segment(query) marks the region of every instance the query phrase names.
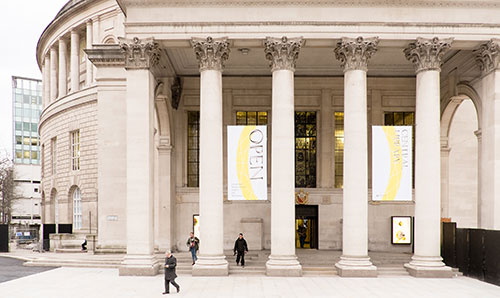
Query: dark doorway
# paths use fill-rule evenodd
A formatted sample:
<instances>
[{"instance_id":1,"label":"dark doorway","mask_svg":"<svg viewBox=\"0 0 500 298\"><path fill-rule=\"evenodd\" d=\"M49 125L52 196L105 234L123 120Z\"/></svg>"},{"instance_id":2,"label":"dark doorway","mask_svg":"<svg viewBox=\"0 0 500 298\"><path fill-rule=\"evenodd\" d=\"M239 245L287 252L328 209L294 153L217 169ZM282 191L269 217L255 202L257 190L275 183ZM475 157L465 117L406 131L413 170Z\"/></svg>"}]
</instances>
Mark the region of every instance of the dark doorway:
<instances>
[{"instance_id":1,"label":"dark doorway","mask_svg":"<svg viewBox=\"0 0 500 298\"><path fill-rule=\"evenodd\" d=\"M318 213L318 205L296 205L295 210L295 224L296 244L296 248L307 248L318 249L318 224L319 220Z\"/></svg>"}]
</instances>

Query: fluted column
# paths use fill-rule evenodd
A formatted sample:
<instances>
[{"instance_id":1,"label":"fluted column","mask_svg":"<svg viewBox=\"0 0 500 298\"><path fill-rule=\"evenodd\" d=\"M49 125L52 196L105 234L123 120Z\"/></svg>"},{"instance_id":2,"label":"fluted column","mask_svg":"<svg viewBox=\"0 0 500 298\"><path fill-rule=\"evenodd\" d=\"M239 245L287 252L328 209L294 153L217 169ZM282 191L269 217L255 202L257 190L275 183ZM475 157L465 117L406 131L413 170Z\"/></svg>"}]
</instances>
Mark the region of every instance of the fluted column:
<instances>
[{"instance_id":1,"label":"fluted column","mask_svg":"<svg viewBox=\"0 0 500 298\"><path fill-rule=\"evenodd\" d=\"M481 133L480 137L481 145L479 153L479 158L480 164L478 173L480 178L479 182L480 196L480 228L500 230L500 188L499 184L500 178L500 84L500 39L492 39L480 45L480 47L473 52L476 54L476 59L482 71L482 76L477 88L481 99Z\"/></svg>"},{"instance_id":2,"label":"fluted column","mask_svg":"<svg viewBox=\"0 0 500 298\"><path fill-rule=\"evenodd\" d=\"M75 92L79 90L80 72L79 50L80 42L79 33L74 28L71 32L71 42L70 65L71 88L71 92Z\"/></svg>"},{"instance_id":3,"label":"fluted column","mask_svg":"<svg viewBox=\"0 0 500 298\"><path fill-rule=\"evenodd\" d=\"M440 255L440 210L441 206L440 199L440 121L440 73L443 55L451 46L452 39L441 39L435 38L431 39L419 38L404 49L405 57L414 64L416 71L416 96L415 177L415 235L414 254L410 263L405 265L410 274L417 277L451 277L451 268L445 266Z\"/></svg>"},{"instance_id":4,"label":"fluted column","mask_svg":"<svg viewBox=\"0 0 500 298\"><path fill-rule=\"evenodd\" d=\"M50 49L50 91L49 89L50 94L49 99L50 97L50 102L54 102L58 95L58 73L57 75L58 69L58 55L57 50L53 45Z\"/></svg>"},{"instance_id":5,"label":"fluted column","mask_svg":"<svg viewBox=\"0 0 500 298\"><path fill-rule=\"evenodd\" d=\"M342 38L335 49L336 58L340 61L344 71L344 176L343 199L343 228L342 255L339 262L335 265L340 276L358 277L365 276L377 276L377 268L372 264L368 255L368 181L367 110L367 67L368 61L377 50L378 38Z\"/></svg>"},{"instance_id":6,"label":"fluted column","mask_svg":"<svg viewBox=\"0 0 500 298\"><path fill-rule=\"evenodd\" d=\"M89 19L86 24L86 48L88 49L92 49L93 39L93 31L92 20ZM93 78L93 65L87 56L86 63L86 86L90 86L92 84Z\"/></svg>"},{"instance_id":7,"label":"fluted column","mask_svg":"<svg viewBox=\"0 0 500 298\"><path fill-rule=\"evenodd\" d=\"M200 128L199 203L200 221L204 224L200 225L200 236L202 243L200 247L200 255L193 269L193 275L228 275L228 264L223 252L223 160L223 124L222 101L222 72L224 64L229 54L229 43L225 38L215 39L209 37L205 39L192 39L191 43L194 49L199 64L200 78Z\"/></svg>"},{"instance_id":8,"label":"fluted column","mask_svg":"<svg viewBox=\"0 0 500 298\"><path fill-rule=\"evenodd\" d=\"M153 227L154 183L154 129L153 125L154 117L154 94L155 80L150 68L158 64L160 50L157 44L152 38L140 40L136 37L132 40L121 38L120 46L125 55L125 65L127 82L126 99L126 108L127 112L126 127L127 153L126 157L127 169L126 187L127 191L126 204L126 227L127 253L119 269L120 275L154 275L158 273L159 265L153 255L154 242Z\"/></svg>"},{"instance_id":9,"label":"fluted column","mask_svg":"<svg viewBox=\"0 0 500 298\"><path fill-rule=\"evenodd\" d=\"M300 49L304 43L303 38L275 38L267 37L264 43L266 58L270 63L272 74L272 127L271 174L271 254L266 264L266 274L272 276L302 276L302 268L295 254L295 146L294 129L294 77L295 65Z\"/></svg>"},{"instance_id":10,"label":"fluted column","mask_svg":"<svg viewBox=\"0 0 500 298\"><path fill-rule=\"evenodd\" d=\"M58 98L66 95L67 93L67 45L66 41L62 38L60 39L59 40L59 56L58 89Z\"/></svg>"},{"instance_id":11,"label":"fluted column","mask_svg":"<svg viewBox=\"0 0 500 298\"><path fill-rule=\"evenodd\" d=\"M43 61L43 89L42 106L42 110L49 104L50 100L50 55L45 55Z\"/></svg>"}]
</instances>

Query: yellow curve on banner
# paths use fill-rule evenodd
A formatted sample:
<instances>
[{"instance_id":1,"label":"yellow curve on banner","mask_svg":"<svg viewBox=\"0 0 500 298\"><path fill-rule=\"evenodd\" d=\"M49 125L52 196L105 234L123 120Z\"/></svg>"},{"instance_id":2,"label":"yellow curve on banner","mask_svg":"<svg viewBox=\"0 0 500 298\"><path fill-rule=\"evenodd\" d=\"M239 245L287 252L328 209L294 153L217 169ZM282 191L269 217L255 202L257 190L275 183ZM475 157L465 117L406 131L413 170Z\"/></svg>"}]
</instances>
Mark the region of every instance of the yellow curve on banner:
<instances>
[{"instance_id":1,"label":"yellow curve on banner","mask_svg":"<svg viewBox=\"0 0 500 298\"><path fill-rule=\"evenodd\" d=\"M391 126L384 126L383 129L389 146L390 156L390 164L391 162L389 179L382 200L394 200L398 192L401 183L402 173L402 155L400 143L396 144L394 143L396 133L395 132L395 127ZM399 159L395 161L395 154L399 155Z\"/></svg>"},{"instance_id":2,"label":"yellow curve on banner","mask_svg":"<svg viewBox=\"0 0 500 298\"><path fill-rule=\"evenodd\" d=\"M245 126L242 131L238 142L236 167L238 180L240 185L240 188L245 199L246 200L258 200L258 199L253 190L250 179L249 174L248 164L250 141L249 136L252 131L257 127L255 126Z\"/></svg>"}]
</instances>

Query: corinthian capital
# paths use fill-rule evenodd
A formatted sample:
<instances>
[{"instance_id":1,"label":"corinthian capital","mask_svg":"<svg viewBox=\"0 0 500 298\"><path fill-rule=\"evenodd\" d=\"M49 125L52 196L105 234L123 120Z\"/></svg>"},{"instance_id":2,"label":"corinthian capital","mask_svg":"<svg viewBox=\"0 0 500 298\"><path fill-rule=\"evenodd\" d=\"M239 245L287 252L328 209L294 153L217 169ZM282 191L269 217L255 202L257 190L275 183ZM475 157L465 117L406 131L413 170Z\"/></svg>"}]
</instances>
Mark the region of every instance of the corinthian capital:
<instances>
[{"instance_id":1,"label":"corinthian capital","mask_svg":"<svg viewBox=\"0 0 500 298\"><path fill-rule=\"evenodd\" d=\"M481 46L477 49L473 51L476 56L476 60L479 64L480 68L484 73L488 73L492 70L497 69L500 65L500 39L492 39L488 42L480 45Z\"/></svg>"},{"instance_id":2,"label":"corinthian capital","mask_svg":"<svg viewBox=\"0 0 500 298\"><path fill-rule=\"evenodd\" d=\"M132 39L119 38L119 45L121 49L125 55L125 69L147 69L155 66L158 64L160 57L160 53L161 51L157 42L155 42L153 38L151 38L140 40L139 38L135 37Z\"/></svg>"},{"instance_id":3,"label":"corinthian capital","mask_svg":"<svg viewBox=\"0 0 500 298\"><path fill-rule=\"evenodd\" d=\"M419 38L414 42L410 43L407 48L404 49L405 56L408 60L414 64L417 73L421 71L428 70L436 70L441 71L442 59L445 53L451 46L453 39L454 38L450 38L441 40L436 37L432 39Z\"/></svg>"},{"instance_id":4,"label":"corinthian capital","mask_svg":"<svg viewBox=\"0 0 500 298\"><path fill-rule=\"evenodd\" d=\"M349 70L362 70L367 71L367 67L368 61L371 57L377 50L377 46L379 41L378 37L368 38L359 37L355 38L344 38L339 42L334 50L335 55L337 60L341 61L341 66L345 72Z\"/></svg>"},{"instance_id":5,"label":"corinthian capital","mask_svg":"<svg viewBox=\"0 0 500 298\"><path fill-rule=\"evenodd\" d=\"M222 38L214 39L212 37L208 37L205 39L192 38L191 44L195 52L197 59L199 63L199 71L208 70L215 70L222 71L224 67L224 63L228 58L230 50L229 49L229 43L226 38Z\"/></svg>"},{"instance_id":6,"label":"corinthian capital","mask_svg":"<svg viewBox=\"0 0 500 298\"><path fill-rule=\"evenodd\" d=\"M267 37L264 43L266 59L268 60L271 67L272 71L279 70L288 70L295 71L295 64L299 54L300 49L304 44L302 37L289 39L285 36L281 38L277 38Z\"/></svg>"}]
</instances>

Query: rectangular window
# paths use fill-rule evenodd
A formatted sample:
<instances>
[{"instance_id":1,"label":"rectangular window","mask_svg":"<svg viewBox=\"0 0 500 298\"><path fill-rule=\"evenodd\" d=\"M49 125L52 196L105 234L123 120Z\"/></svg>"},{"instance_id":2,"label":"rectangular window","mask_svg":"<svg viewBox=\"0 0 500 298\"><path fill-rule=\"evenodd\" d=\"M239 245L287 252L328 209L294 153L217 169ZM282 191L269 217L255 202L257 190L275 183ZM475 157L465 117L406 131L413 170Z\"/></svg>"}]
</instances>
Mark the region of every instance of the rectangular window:
<instances>
[{"instance_id":1,"label":"rectangular window","mask_svg":"<svg viewBox=\"0 0 500 298\"><path fill-rule=\"evenodd\" d=\"M236 114L236 125L267 125L268 117L267 112L263 111L256 112L252 111L237 111Z\"/></svg>"},{"instance_id":2,"label":"rectangular window","mask_svg":"<svg viewBox=\"0 0 500 298\"><path fill-rule=\"evenodd\" d=\"M57 140L56 138L52 138L51 141L51 173L52 175L56 174L56 170L58 168L56 167L57 163Z\"/></svg>"},{"instance_id":3,"label":"rectangular window","mask_svg":"<svg viewBox=\"0 0 500 298\"><path fill-rule=\"evenodd\" d=\"M38 127L37 123L31 123L31 131L34 132L38 132Z\"/></svg>"},{"instance_id":4,"label":"rectangular window","mask_svg":"<svg viewBox=\"0 0 500 298\"><path fill-rule=\"evenodd\" d=\"M73 171L80 170L80 131L78 130L76 131L71 132L71 161L72 169Z\"/></svg>"},{"instance_id":5,"label":"rectangular window","mask_svg":"<svg viewBox=\"0 0 500 298\"><path fill-rule=\"evenodd\" d=\"M335 125L334 136L335 150L334 154L335 162L335 188L343 188L343 166L344 144L344 112L335 112L334 117Z\"/></svg>"},{"instance_id":6,"label":"rectangular window","mask_svg":"<svg viewBox=\"0 0 500 298\"><path fill-rule=\"evenodd\" d=\"M31 145L33 146L37 146L38 144L38 139L36 137L32 137L31 140Z\"/></svg>"},{"instance_id":7,"label":"rectangular window","mask_svg":"<svg viewBox=\"0 0 500 298\"><path fill-rule=\"evenodd\" d=\"M38 151L31 151L31 159L36 160L38 159Z\"/></svg>"},{"instance_id":8,"label":"rectangular window","mask_svg":"<svg viewBox=\"0 0 500 298\"><path fill-rule=\"evenodd\" d=\"M29 160L30 158L30 152L29 150L25 150L24 152L23 150L23 158Z\"/></svg>"},{"instance_id":9,"label":"rectangular window","mask_svg":"<svg viewBox=\"0 0 500 298\"><path fill-rule=\"evenodd\" d=\"M31 124L27 122L23 122L23 130L29 132L31 128Z\"/></svg>"},{"instance_id":10,"label":"rectangular window","mask_svg":"<svg viewBox=\"0 0 500 298\"><path fill-rule=\"evenodd\" d=\"M316 112L295 112L295 186L297 187L316 188L316 139L317 135L316 120Z\"/></svg>"},{"instance_id":11,"label":"rectangular window","mask_svg":"<svg viewBox=\"0 0 500 298\"><path fill-rule=\"evenodd\" d=\"M30 145L31 143L31 141L30 137L25 137L27 136L23 137L23 144L26 145Z\"/></svg>"},{"instance_id":12,"label":"rectangular window","mask_svg":"<svg viewBox=\"0 0 500 298\"><path fill-rule=\"evenodd\" d=\"M21 122L17 122L16 120L15 125L15 130L21 131L23 127L23 123Z\"/></svg>"},{"instance_id":13,"label":"rectangular window","mask_svg":"<svg viewBox=\"0 0 500 298\"><path fill-rule=\"evenodd\" d=\"M18 159L22 159L23 155L22 150L16 150L15 152L17 160Z\"/></svg>"},{"instance_id":14,"label":"rectangular window","mask_svg":"<svg viewBox=\"0 0 500 298\"><path fill-rule=\"evenodd\" d=\"M415 112L384 112L384 125L389 126L413 126L412 141L412 164L413 168L412 179L413 187L415 184L415 139Z\"/></svg>"},{"instance_id":15,"label":"rectangular window","mask_svg":"<svg viewBox=\"0 0 500 298\"><path fill-rule=\"evenodd\" d=\"M188 130L187 163L187 187L199 187L199 119L200 115L199 111L188 111Z\"/></svg>"},{"instance_id":16,"label":"rectangular window","mask_svg":"<svg viewBox=\"0 0 500 298\"><path fill-rule=\"evenodd\" d=\"M16 144L21 145L23 140L21 136L16 136Z\"/></svg>"}]
</instances>

